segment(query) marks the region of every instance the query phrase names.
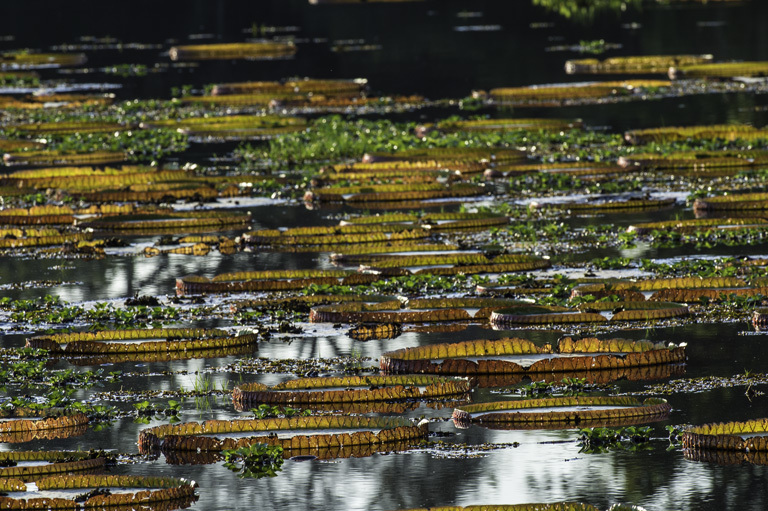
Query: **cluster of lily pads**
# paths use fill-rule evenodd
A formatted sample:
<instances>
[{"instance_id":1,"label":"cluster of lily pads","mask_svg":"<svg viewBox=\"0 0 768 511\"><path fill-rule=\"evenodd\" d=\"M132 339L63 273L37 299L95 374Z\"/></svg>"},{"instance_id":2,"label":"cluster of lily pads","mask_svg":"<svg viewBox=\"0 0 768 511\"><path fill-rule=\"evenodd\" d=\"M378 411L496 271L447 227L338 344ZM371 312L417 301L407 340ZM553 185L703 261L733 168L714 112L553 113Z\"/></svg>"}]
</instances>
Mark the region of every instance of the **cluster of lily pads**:
<instances>
[{"instance_id":1,"label":"cluster of lily pads","mask_svg":"<svg viewBox=\"0 0 768 511\"><path fill-rule=\"evenodd\" d=\"M147 297L123 304L66 304L56 299L0 300L0 320L26 335L26 348L4 352L0 381L15 391L34 389L38 400L16 396L0 403L0 437L8 443L65 438L124 417L165 422L142 430L137 439L139 453L174 463L220 463L246 477L274 476L290 457L340 458L413 448L426 443L430 426L407 415L421 406L451 409L454 426L504 429L622 427L667 420L673 408L663 397L618 396L598 385L619 380L668 379L684 372L687 344L594 337L632 326L645 327L750 318L758 329L768 322L768 259L722 258L694 264L635 261L622 257L575 261L572 256L603 248L617 252L642 244L663 248L755 245L766 241L768 133L765 128L737 124L655 128L615 133L596 131L581 119L508 117L508 109L626 102L713 92L765 92L767 74L765 62L719 63L711 56L679 55L570 60L565 66L570 73L670 74L667 79L612 80L560 86L499 87L460 100L378 95L366 79L334 80L288 77L278 81L221 83L172 99L117 101L110 94L0 95L0 193L0 251L4 256L37 258L198 257L268 253L316 253L324 268L235 271L213 275L176 275L175 297ZM44 371L47 361L87 365L234 356L230 370L248 374L250 381L217 393L231 396L233 413L257 410L255 418L181 422L182 403L138 401L129 415L107 405L80 401L55 386L84 387L123 380L121 372ZM96 488L74 500L90 507L161 503L182 507L195 500L196 483L175 478L61 474L102 469L108 462L103 452L13 451L0 473L0 505L10 509L75 504L29 494L33 480L38 491ZM351 359L324 364L323 376L289 377L310 370L247 357L272 335L288 339L310 326L343 326L353 342L393 339L409 332L459 331L471 326L508 332L509 336L413 346L381 353L378 369ZM688 427L682 434L682 447L690 458L760 461L768 450L766 418L742 422ZM289 58L300 49L294 42L269 40L227 44L178 45L167 49L170 61ZM0 80L19 88L46 82L31 69L85 65L85 53L3 53ZM600 395L520 395L502 401L473 402L472 388L512 388L538 381L543 388L564 378L588 381ZM323 213L324 224L259 228L259 201L280 201ZM239 143L225 165L180 163L191 144ZM583 226L576 219L681 209L693 218ZM447 114L426 123L363 119L356 114L411 111L430 105ZM615 434L583 433L584 452L649 436L646 429L627 429ZM565 334L556 344L534 342L516 331L557 328ZM538 509L592 509L585 504L531 505ZM286 379L268 386L258 378L271 370ZM221 321L221 329L196 326L211 317ZM51 462L34 468L12 465L23 460ZM216 394L202 380L195 397ZM606 268L619 272L614 279L598 276ZM310 412L293 417L294 404Z\"/></svg>"}]
</instances>

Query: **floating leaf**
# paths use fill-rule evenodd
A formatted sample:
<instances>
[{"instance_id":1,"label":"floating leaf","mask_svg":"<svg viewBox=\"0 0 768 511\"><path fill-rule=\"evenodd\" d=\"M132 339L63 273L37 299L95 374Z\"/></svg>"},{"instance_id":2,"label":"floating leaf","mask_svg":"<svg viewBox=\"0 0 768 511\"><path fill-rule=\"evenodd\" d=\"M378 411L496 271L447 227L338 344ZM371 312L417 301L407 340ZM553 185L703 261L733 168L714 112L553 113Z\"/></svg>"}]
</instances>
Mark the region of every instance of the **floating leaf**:
<instances>
[{"instance_id":1,"label":"floating leaf","mask_svg":"<svg viewBox=\"0 0 768 511\"><path fill-rule=\"evenodd\" d=\"M480 340L432 345L401 349L383 354L380 361L380 369L387 373L414 373L471 375L480 374L523 374L557 372L590 371L685 362L685 349L680 347L668 348L664 346L643 341L583 339L578 341L568 338L563 338L555 349L548 345L540 348L526 339L509 338L497 340ZM520 359L532 356L534 361L525 367ZM573 353L583 353L585 356L573 357Z\"/></svg>"},{"instance_id":2,"label":"floating leaf","mask_svg":"<svg viewBox=\"0 0 768 511\"><path fill-rule=\"evenodd\" d=\"M642 56L630 56L614 57L601 60L591 59L566 60L565 69L568 74L578 74L582 73L595 74L606 74L615 73L619 74L642 73L667 73L670 67L690 66L708 62L712 60L712 55L644 55Z\"/></svg>"},{"instance_id":3,"label":"floating leaf","mask_svg":"<svg viewBox=\"0 0 768 511\"><path fill-rule=\"evenodd\" d=\"M684 431L681 440L683 447L687 449L704 450L716 449L734 451L763 452L768 451L768 436L764 435L768 432L768 419L756 419L740 422L714 423L691 427Z\"/></svg>"},{"instance_id":4,"label":"floating leaf","mask_svg":"<svg viewBox=\"0 0 768 511\"><path fill-rule=\"evenodd\" d=\"M169 57L174 60L231 59L250 59L283 57L292 55L297 51L294 43L287 43L268 41L262 42L240 43L207 44L174 46L169 51Z\"/></svg>"},{"instance_id":5,"label":"floating leaf","mask_svg":"<svg viewBox=\"0 0 768 511\"><path fill-rule=\"evenodd\" d=\"M645 422L665 419L672 408L665 399L649 398L642 402L633 397L588 397L579 396L494 402L469 405L454 410L452 418L457 426L466 427L471 423L490 424L497 423L546 425L556 423L561 427L582 427L586 423L601 421L612 424L634 423L638 419ZM558 408L567 409L561 412ZM553 410L539 410L543 408Z\"/></svg>"},{"instance_id":6,"label":"floating leaf","mask_svg":"<svg viewBox=\"0 0 768 511\"><path fill-rule=\"evenodd\" d=\"M324 416L305 417L241 420L211 420L201 423L168 424L142 430L139 436L139 451L145 453L160 449L164 451L222 451L262 443L281 446L286 450L333 449L341 446L364 445L379 445L383 450L389 442L417 441L426 437L427 428L416 426L408 419L396 417ZM273 434L281 430L294 432L293 436L281 438ZM326 435L315 431L324 429L330 430ZM308 435L301 434L302 430L313 431ZM242 437L241 433L253 433ZM228 433L237 435L228 437ZM348 431L338 432L339 429Z\"/></svg>"},{"instance_id":7,"label":"floating leaf","mask_svg":"<svg viewBox=\"0 0 768 511\"><path fill-rule=\"evenodd\" d=\"M233 390L233 401L236 408L242 410L264 403L313 405L323 403L348 403L382 401L435 399L465 394L471 389L467 380L449 379L432 376L417 375L413 376L362 376L303 378L289 381L270 387L257 383L240 385Z\"/></svg>"},{"instance_id":8,"label":"floating leaf","mask_svg":"<svg viewBox=\"0 0 768 511\"><path fill-rule=\"evenodd\" d=\"M78 332L66 334L57 334L38 336L27 339L27 347L46 349L54 353L71 355L90 354L106 355L157 352L216 350L255 344L258 340L258 335L247 335L231 336L222 330L204 329L137 329L91 332ZM156 339L143 342L133 342L147 339Z\"/></svg>"}]
</instances>

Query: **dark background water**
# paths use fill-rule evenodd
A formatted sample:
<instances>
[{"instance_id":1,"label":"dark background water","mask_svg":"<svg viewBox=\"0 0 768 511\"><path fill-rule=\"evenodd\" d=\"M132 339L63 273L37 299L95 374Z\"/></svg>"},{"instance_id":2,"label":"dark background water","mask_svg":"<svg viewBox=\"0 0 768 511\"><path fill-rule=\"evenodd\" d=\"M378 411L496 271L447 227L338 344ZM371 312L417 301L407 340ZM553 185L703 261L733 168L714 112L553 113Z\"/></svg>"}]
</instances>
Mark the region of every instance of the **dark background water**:
<instances>
[{"instance_id":1,"label":"dark background water","mask_svg":"<svg viewBox=\"0 0 768 511\"><path fill-rule=\"evenodd\" d=\"M768 3L759 0L724 4L661 6L648 2L621 12L603 12L594 19L571 21L521 0L469 1L450 0L387 4L313 6L302 0L216 1L49 2L36 1L0 3L0 39L1 50L25 47L47 51L52 45L79 44L84 36L155 45L148 49L87 49L89 74L62 74L55 70L42 71L43 77L88 82L122 83L118 98L169 98L173 87L230 81L279 79L292 76L324 78L368 78L372 90L386 94L417 94L433 99L466 97L474 89L584 80L564 73L563 62L580 54L547 49L601 38L623 47L600 56L677 53L712 53L716 59L768 60ZM641 505L650 510L765 509L768 505L767 468L748 464L728 466L686 460L680 451L666 451L662 424L655 425L654 450L639 453L579 454L574 431L492 431L477 427L457 431L447 422L432 424L433 429L456 434L448 442L487 443L520 443L467 459L448 457L436 452L403 453L324 462L287 462L279 476L268 480L240 480L220 465L172 467L163 460L117 468L124 473L184 476L199 481L201 498L195 509L383 509L471 504L582 501L604 508L619 502ZM190 272L208 276L238 269L299 268L327 266L327 254L242 253L225 257L112 257L98 261L0 259L0 284L46 278L76 283L55 288L6 293L29 298L51 291L70 301L121 299L136 293L172 294L174 279ZM580 117L590 126L615 130L677 124L740 122L766 125L766 97L738 93L684 97L648 102L554 109L518 109L490 115ZM745 322L619 332L615 336L687 342L689 357L685 377L728 376L748 370L764 371L768 363L764 334L754 334ZM331 356L358 353L376 360L382 352L415 344L510 335L474 327L460 334L408 334L395 340L357 344L340 331L317 330L286 344L278 340L262 344L254 354L274 358ZM242 41L253 26L299 27L279 34L296 37L298 51L294 58L268 61L205 61L193 66L172 66L165 52L175 43ZM766 397L746 398L743 386L731 389L672 396L671 424L750 419L764 415ZM133 453L140 425L124 421L108 429L57 443L41 442L1 448L114 448ZM330 222L325 211L307 211L300 205L258 207L252 210L258 228ZM120 364L114 369L146 371L214 369L233 359L214 359L155 364ZM183 420L233 417L231 403L220 399L205 403L185 402ZM141 388L191 388L193 377L145 376L127 382ZM158 70L144 77L121 78L104 74L99 68L126 63L147 65ZM461 112L451 108L413 112L404 116L428 120ZM566 332L517 332L511 334L552 341ZM421 408L409 414L447 417L451 411ZM191 153L206 155L222 151L220 146L193 146ZM215 370L215 381L237 383L238 375ZM374 45L372 51L332 51L343 45ZM2 337L4 346L22 346L24 335ZM619 391L640 390L644 382L619 382ZM498 25L498 30L480 31L465 27ZM742 253L765 253L764 247L749 247ZM257 377L268 382L287 375ZM597 217L598 224L615 220Z\"/></svg>"}]
</instances>

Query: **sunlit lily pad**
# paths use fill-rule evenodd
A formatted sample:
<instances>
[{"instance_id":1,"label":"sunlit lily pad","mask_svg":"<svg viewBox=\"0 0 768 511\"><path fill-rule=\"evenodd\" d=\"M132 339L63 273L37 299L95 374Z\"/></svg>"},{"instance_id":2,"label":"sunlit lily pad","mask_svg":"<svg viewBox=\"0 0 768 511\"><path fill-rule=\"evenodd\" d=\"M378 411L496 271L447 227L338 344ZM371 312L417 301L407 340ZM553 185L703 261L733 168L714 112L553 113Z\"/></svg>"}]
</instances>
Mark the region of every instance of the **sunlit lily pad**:
<instances>
[{"instance_id":1,"label":"sunlit lily pad","mask_svg":"<svg viewBox=\"0 0 768 511\"><path fill-rule=\"evenodd\" d=\"M399 301L383 302L372 304L353 302L335 305L326 305L313 307L310 312L310 321L315 322L380 324L424 323L454 321L464 321L472 319L486 320L493 310L518 305L522 306L527 304L510 300L483 298L437 298L410 300L403 309Z\"/></svg>"},{"instance_id":2,"label":"sunlit lily pad","mask_svg":"<svg viewBox=\"0 0 768 511\"><path fill-rule=\"evenodd\" d=\"M217 452L262 443L281 446L284 450L305 449L332 449L342 446L365 445L377 445L386 450L388 442L417 441L426 437L426 427L415 426L410 420L403 418L344 416L310 416L286 419L210 420L203 423L187 423L159 426L142 430L138 442L140 452L145 453L156 450L171 451Z\"/></svg>"},{"instance_id":3,"label":"sunlit lily pad","mask_svg":"<svg viewBox=\"0 0 768 511\"><path fill-rule=\"evenodd\" d=\"M0 441L12 443L26 442L37 439L48 439L65 438L84 434L87 427L88 417L81 413L77 413L70 415L55 414L48 410L17 409L0 412Z\"/></svg>"},{"instance_id":4,"label":"sunlit lily pad","mask_svg":"<svg viewBox=\"0 0 768 511\"><path fill-rule=\"evenodd\" d=\"M311 407L320 404L340 405L350 403L386 401L439 399L466 394L471 389L468 380L452 379L421 375L397 376L360 376L303 378L289 381L270 387L257 383L245 384L235 387L233 394L233 402L237 410L253 408L262 403L286 404Z\"/></svg>"},{"instance_id":5,"label":"sunlit lily pad","mask_svg":"<svg viewBox=\"0 0 768 511\"><path fill-rule=\"evenodd\" d=\"M715 63L692 65L682 65L678 67L671 67L669 70L669 75L671 79L691 78L724 78L747 77L764 77L768 76L768 61L748 61L744 62L735 62Z\"/></svg>"},{"instance_id":6,"label":"sunlit lily pad","mask_svg":"<svg viewBox=\"0 0 768 511\"><path fill-rule=\"evenodd\" d=\"M627 131L624 135L625 140L631 144L647 144L652 142L656 143L689 140L697 140L716 139L732 141L738 139L745 140L768 139L768 130L755 128L749 125L735 124L713 125L678 127L671 127L651 128Z\"/></svg>"},{"instance_id":7,"label":"sunlit lily pad","mask_svg":"<svg viewBox=\"0 0 768 511\"><path fill-rule=\"evenodd\" d=\"M95 470L104 467L106 461L105 457L98 456L98 453L82 451L10 451L0 453L0 462L3 466L0 470L0 478L17 478L27 481L53 474Z\"/></svg>"},{"instance_id":8,"label":"sunlit lily pad","mask_svg":"<svg viewBox=\"0 0 768 511\"><path fill-rule=\"evenodd\" d=\"M466 405L454 410L453 417L454 423L459 427L467 427L473 423L492 426L500 423L509 426L521 424L525 427L537 426L582 427L591 424L623 424L664 420L672 409L665 399L651 398L641 401L633 397L601 397L581 396L522 400L512 400Z\"/></svg>"},{"instance_id":9,"label":"sunlit lily pad","mask_svg":"<svg viewBox=\"0 0 768 511\"><path fill-rule=\"evenodd\" d=\"M568 74L609 74L613 73L622 74L667 73L670 67L691 66L712 61L712 55L644 55L642 56L632 56L614 57L601 60L592 58L586 59L568 60L565 65L565 69Z\"/></svg>"},{"instance_id":10,"label":"sunlit lily pad","mask_svg":"<svg viewBox=\"0 0 768 511\"><path fill-rule=\"evenodd\" d=\"M285 57L293 55L296 51L296 46L292 43L288 43L269 41L262 42L186 45L174 46L169 51L169 57L173 60L232 59L264 59Z\"/></svg>"},{"instance_id":11,"label":"sunlit lily pad","mask_svg":"<svg viewBox=\"0 0 768 511\"><path fill-rule=\"evenodd\" d=\"M105 492L98 492L86 499L83 505L88 509L94 508L113 507L120 509L125 507L146 506L150 509L174 509L190 505L196 499L195 492L196 484L187 480L163 477L149 477L125 475L107 475L103 476L89 475L66 475L47 477L36 481L33 485L16 484L10 487L9 483L16 480L5 482L3 490L7 492L7 496L0 496L0 504L6 509L80 509L80 501L75 500L87 489L112 490Z\"/></svg>"},{"instance_id":12,"label":"sunlit lily pad","mask_svg":"<svg viewBox=\"0 0 768 511\"><path fill-rule=\"evenodd\" d=\"M491 313L491 324L496 326L527 325L541 325L575 323L601 323L607 321L648 321L688 315L688 307L682 304L662 302L644 302L596 302L580 305L578 309L560 310L555 310L545 307L533 307L496 310Z\"/></svg>"},{"instance_id":13,"label":"sunlit lily pad","mask_svg":"<svg viewBox=\"0 0 768 511\"><path fill-rule=\"evenodd\" d=\"M42 151L31 151L11 153L4 154L3 159L7 165L93 165L112 164L124 162L129 159L129 155L121 151L97 151L85 153L77 153L57 151L52 150L50 151L40 150Z\"/></svg>"},{"instance_id":14,"label":"sunlit lily pad","mask_svg":"<svg viewBox=\"0 0 768 511\"><path fill-rule=\"evenodd\" d=\"M72 355L113 354L207 350L205 349L217 350L238 346L255 344L258 340L258 336L249 334L237 336L228 335L224 330L202 329L142 329L138 330L122 330L91 332L83 332L46 335L33 337L27 340L27 347L46 349L54 353Z\"/></svg>"},{"instance_id":15,"label":"sunlit lily pad","mask_svg":"<svg viewBox=\"0 0 768 511\"><path fill-rule=\"evenodd\" d=\"M710 197L696 199L693 206L695 210L759 210L763 210L768 209L768 193L764 192L753 192L755 193L736 194L732 194Z\"/></svg>"},{"instance_id":16,"label":"sunlit lily pad","mask_svg":"<svg viewBox=\"0 0 768 511\"><path fill-rule=\"evenodd\" d=\"M481 340L431 345L402 349L382 354L379 367L386 373L413 373L469 375L484 374L524 374L581 371L589 371L685 362L685 351L683 347L670 347L645 341L583 339L574 341L571 337L562 339L556 348L548 345L540 347L525 339L509 338L497 340Z\"/></svg>"},{"instance_id":17,"label":"sunlit lily pad","mask_svg":"<svg viewBox=\"0 0 768 511\"><path fill-rule=\"evenodd\" d=\"M555 131L568 130L582 127L581 121L561 119L533 118L491 118L489 119L455 120L441 121L434 125L435 129L446 132L465 131L501 131L524 130L530 131L547 130Z\"/></svg>"},{"instance_id":18,"label":"sunlit lily pad","mask_svg":"<svg viewBox=\"0 0 768 511\"><path fill-rule=\"evenodd\" d=\"M753 167L768 163L768 151L758 150L737 151L724 150L720 151L681 151L662 154L656 153L636 153L630 156L623 156L618 159L619 164L626 167L639 167L657 169L678 169L703 170L728 167Z\"/></svg>"},{"instance_id":19,"label":"sunlit lily pad","mask_svg":"<svg viewBox=\"0 0 768 511\"><path fill-rule=\"evenodd\" d=\"M307 78L287 80L283 82L269 81L226 83L215 84L211 90L211 95L250 94L294 93L300 94L348 95L361 93L367 85L367 79L344 80L316 79Z\"/></svg>"},{"instance_id":20,"label":"sunlit lily pad","mask_svg":"<svg viewBox=\"0 0 768 511\"><path fill-rule=\"evenodd\" d=\"M713 449L733 451L764 452L768 451L768 419L755 419L741 422L716 423L690 427L684 431L681 440L684 448L698 450L709 450Z\"/></svg>"},{"instance_id":21,"label":"sunlit lily pad","mask_svg":"<svg viewBox=\"0 0 768 511\"><path fill-rule=\"evenodd\" d=\"M76 66L84 64L87 60L86 56L81 53L42 53L20 52L6 52L0 54L0 70L32 69L49 68L53 68L65 66Z\"/></svg>"},{"instance_id":22,"label":"sunlit lily pad","mask_svg":"<svg viewBox=\"0 0 768 511\"><path fill-rule=\"evenodd\" d=\"M671 86L671 82L658 80L633 80L629 81L599 82L582 84L564 85L548 85L525 87L503 88L492 89L489 93L491 99L501 105L530 106L557 106L562 104L599 102L618 98L629 99L635 97L639 98L649 89L657 89Z\"/></svg>"}]
</instances>

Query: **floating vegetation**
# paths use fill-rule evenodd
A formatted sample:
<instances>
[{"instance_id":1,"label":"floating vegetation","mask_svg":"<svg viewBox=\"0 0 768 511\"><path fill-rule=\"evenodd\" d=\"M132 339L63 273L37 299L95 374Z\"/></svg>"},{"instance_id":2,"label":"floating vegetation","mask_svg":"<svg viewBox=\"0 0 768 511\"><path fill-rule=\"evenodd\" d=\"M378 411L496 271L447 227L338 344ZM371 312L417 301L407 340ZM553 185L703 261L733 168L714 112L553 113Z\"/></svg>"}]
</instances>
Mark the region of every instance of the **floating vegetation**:
<instances>
[{"instance_id":1,"label":"floating vegetation","mask_svg":"<svg viewBox=\"0 0 768 511\"><path fill-rule=\"evenodd\" d=\"M699 295L693 293L683 296L704 296L708 290L717 290L727 293L731 290L737 293L739 289L748 289L747 283L742 279L734 277L682 277L678 278L658 279L648 279L636 281L618 281L590 284L580 284L573 288L572 293L573 297L592 295L609 296L615 292L626 291L637 291L649 294L649 300L663 300L670 292L679 290L684 291L694 291L704 290L705 294ZM676 304L670 303L657 302L645 304L650 310L655 308L673 310ZM603 302L603 307L620 307L617 302ZM590 308L595 304L582 305Z\"/></svg>"},{"instance_id":2,"label":"floating vegetation","mask_svg":"<svg viewBox=\"0 0 768 511\"><path fill-rule=\"evenodd\" d=\"M54 474L96 470L106 466L109 457L105 452L91 451L12 451L0 453L0 478L16 478L27 481Z\"/></svg>"},{"instance_id":3,"label":"floating vegetation","mask_svg":"<svg viewBox=\"0 0 768 511\"><path fill-rule=\"evenodd\" d=\"M763 452L768 451L768 437L764 434L768 433L768 419L755 419L750 421L719 423L689 427L683 431L681 442L684 449L699 450L719 450L757 452Z\"/></svg>"},{"instance_id":4,"label":"floating vegetation","mask_svg":"<svg viewBox=\"0 0 768 511\"><path fill-rule=\"evenodd\" d=\"M54 415L48 410L37 410L16 408L9 411L3 411L0 415L0 441L12 443L26 442L37 439L49 439L64 438L81 435L85 433L89 417L79 412L71 415Z\"/></svg>"},{"instance_id":5,"label":"floating vegetation","mask_svg":"<svg viewBox=\"0 0 768 511\"><path fill-rule=\"evenodd\" d=\"M113 123L94 121L83 121L81 122L65 122L35 123L8 125L5 129L10 129L18 131L25 135L33 136L34 135L38 136L47 134L94 133L112 133L129 129L129 127L117 123Z\"/></svg>"},{"instance_id":6,"label":"floating vegetation","mask_svg":"<svg viewBox=\"0 0 768 511\"><path fill-rule=\"evenodd\" d=\"M651 128L638 130L632 130L625 132L624 137L627 142L634 145L692 140L716 139L732 141L738 139L743 140L768 139L768 130L755 128L748 125L731 124L727 125L719 125Z\"/></svg>"},{"instance_id":7,"label":"floating vegetation","mask_svg":"<svg viewBox=\"0 0 768 511\"><path fill-rule=\"evenodd\" d=\"M695 199L693 206L694 210L699 210L712 211L717 210L719 211L760 210L768 209L768 193L764 192L754 192L756 193L732 194L710 197Z\"/></svg>"},{"instance_id":8,"label":"floating vegetation","mask_svg":"<svg viewBox=\"0 0 768 511\"><path fill-rule=\"evenodd\" d=\"M250 334L233 336L222 330L202 329L143 329L141 330L120 330L47 335L32 337L27 340L27 347L49 350L52 354L80 355L85 354L90 355L97 354L102 355L186 351L220 350L237 346L256 344L258 336Z\"/></svg>"},{"instance_id":9,"label":"floating vegetation","mask_svg":"<svg viewBox=\"0 0 768 511\"><path fill-rule=\"evenodd\" d=\"M688 233L719 229L746 228L746 227L755 228L768 227L768 220L761 217L743 217L741 218L723 218L701 219L675 220L634 224L628 227L628 232L634 232L640 235L650 234L656 231L669 231L681 233Z\"/></svg>"},{"instance_id":10,"label":"floating vegetation","mask_svg":"<svg viewBox=\"0 0 768 511\"><path fill-rule=\"evenodd\" d=\"M310 190L305 193L304 201L331 202L360 202L369 204L376 202L407 201L469 197L485 194L489 192L482 186L470 184L443 185L439 183L434 184L380 185L341 188L331 187Z\"/></svg>"},{"instance_id":11,"label":"floating vegetation","mask_svg":"<svg viewBox=\"0 0 768 511\"><path fill-rule=\"evenodd\" d=\"M81 53L35 53L21 51L17 52L8 52L0 53L0 70L18 70L52 68L56 68L64 66L78 66L84 64L87 60L86 56Z\"/></svg>"},{"instance_id":12,"label":"floating vegetation","mask_svg":"<svg viewBox=\"0 0 768 511\"><path fill-rule=\"evenodd\" d=\"M292 56L296 51L296 46L292 43L269 41L261 42L233 43L188 45L174 46L169 51L169 56L173 61L182 60L231 59L259 59L282 58Z\"/></svg>"},{"instance_id":13,"label":"floating vegetation","mask_svg":"<svg viewBox=\"0 0 768 511\"><path fill-rule=\"evenodd\" d=\"M345 270L284 270L282 271L245 272L223 274L210 279L198 276L187 276L177 279L176 284L177 294L181 295L193 293L212 292L274 291L293 290L303 289L313 284L320 285L337 285L367 283L379 280L380 276L359 274Z\"/></svg>"},{"instance_id":14,"label":"floating vegetation","mask_svg":"<svg viewBox=\"0 0 768 511\"><path fill-rule=\"evenodd\" d=\"M582 127L581 121L560 119L532 118L491 118L489 119L453 120L441 121L434 125L435 129L445 132L458 131L497 131L520 130L532 131L545 130L553 130L558 131L565 130L569 130Z\"/></svg>"},{"instance_id":15,"label":"floating vegetation","mask_svg":"<svg viewBox=\"0 0 768 511\"><path fill-rule=\"evenodd\" d=\"M685 347L667 346L646 341L631 341L616 339L603 341L593 338L576 340L565 338L559 341L556 347L549 345L538 347L529 340L517 338L507 338L498 340L479 340L439 344L402 349L382 354L380 362L380 369L387 373L417 373L466 375L483 374L522 374L587 371L677 363L685 362Z\"/></svg>"},{"instance_id":16,"label":"floating vegetation","mask_svg":"<svg viewBox=\"0 0 768 511\"><path fill-rule=\"evenodd\" d=\"M768 76L768 62L763 61L734 62L715 63L692 65L681 65L678 67L670 67L669 72L669 76L672 80L687 78L724 78L747 77L764 77Z\"/></svg>"},{"instance_id":17,"label":"floating vegetation","mask_svg":"<svg viewBox=\"0 0 768 511\"><path fill-rule=\"evenodd\" d=\"M635 73L639 74L662 73L667 73L670 67L676 67L691 66L712 61L712 55L645 55L643 56L629 56L608 58L603 60L591 59L568 60L565 64L565 69L568 74L628 74Z\"/></svg>"},{"instance_id":18,"label":"floating vegetation","mask_svg":"<svg viewBox=\"0 0 768 511\"><path fill-rule=\"evenodd\" d=\"M33 491L33 487L27 486L17 479L5 480L2 489L8 496L0 496L0 504L7 509L79 509L81 505L87 508L107 507L150 506L153 510L157 505L169 504L168 510L180 507L186 507L196 500L195 489L196 483L181 479L162 477L148 477L124 475L108 475L104 476L86 475L65 475L42 478L36 481L33 486L38 490L28 497L24 493ZM76 489L90 489L99 490L71 498L53 497L45 497L46 491L61 495L55 490ZM124 490L127 489L136 490L127 492L121 491L111 492L109 488Z\"/></svg>"},{"instance_id":19,"label":"floating vegetation","mask_svg":"<svg viewBox=\"0 0 768 511\"><path fill-rule=\"evenodd\" d=\"M545 203L531 202L529 206L533 209L552 209L569 210L580 213L583 212L599 212L628 213L647 210L659 209L669 207L675 204L675 199L648 199L636 197L631 197L614 200L607 198L597 197L599 198L589 199L583 202L551 202Z\"/></svg>"},{"instance_id":20,"label":"floating vegetation","mask_svg":"<svg viewBox=\"0 0 768 511\"><path fill-rule=\"evenodd\" d=\"M493 89L488 93L492 101L500 105L523 106L557 106L565 104L577 104L601 102L622 99L638 99L649 90L668 87L672 84L666 81L656 80L629 80L627 81L599 82L566 86L542 86L503 88Z\"/></svg>"},{"instance_id":21,"label":"floating vegetation","mask_svg":"<svg viewBox=\"0 0 768 511\"><path fill-rule=\"evenodd\" d=\"M256 383L240 385L233 390L233 399L236 409L246 409L260 403L305 404L311 407L317 404L343 404L359 402L438 399L465 394L470 390L469 381L419 375L421 376L360 376L309 378L288 381L271 387Z\"/></svg>"},{"instance_id":22,"label":"floating vegetation","mask_svg":"<svg viewBox=\"0 0 768 511\"><path fill-rule=\"evenodd\" d=\"M129 160L129 157L127 153L120 151L98 151L83 153L59 152L61 151L50 150L52 151L28 151L20 153L6 153L3 158L4 162L8 165L101 165L121 163Z\"/></svg>"},{"instance_id":23,"label":"floating vegetation","mask_svg":"<svg viewBox=\"0 0 768 511\"><path fill-rule=\"evenodd\" d=\"M310 321L317 322L381 324L424 323L454 321L465 321L473 319L486 320L491 314L493 310L513 306L527 306L527 303L502 299L480 298L439 298L437 299L421 299L409 300L407 304L401 308L401 303L397 301L387 301L371 304L356 302L334 305L322 305L313 307L310 312Z\"/></svg>"},{"instance_id":24,"label":"floating vegetation","mask_svg":"<svg viewBox=\"0 0 768 511\"><path fill-rule=\"evenodd\" d=\"M651 428L647 426L638 427L634 426L628 426L619 428L589 428L580 430L580 436L579 440L580 452L589 453L602 453L614 450L628 450L632 451L643 450L652 448L649 444L651 432Z\"/></svg>"},{"instance_id":25,"label":"floating vegetation","mask_svg":"<svg viewBox=\"0 0 768 511\"><path fill-rule=\"evenodd\" d=\"M192 230L199 233L202 229L214 231L243 228L251 222L251 215L227 210L219 210L212 209L200 211L189 211L149 214L117 215L91 221L80 222L76 223L80 228L101 231L126 232L136 233L169 232L177 233Z\"/></svg>"},{"instance_id":26,"label":"floating vegetation","mask_svg":"<svg viewBox=\"0 0 768 511\"><path fill-rule=\"evenodd\" d=\"M768 162L768 152L761 150L733 151L729 150L711 151L675 151L663 154L653 153L635 153L630 156L623 156L618 159L619 164L626 167L639 167L653 169L687 169L699 172L710 169L749 167L759 166Z\"/></svg>"},{"instance_id":27,"label":"floating vegetation","mask_svg":"<svg viewBox=\"0 0 768 511\"><path fill-rule=\"evenodd\" d=\"M285 451L298 450L333 450L342 446L369 445L386 449L389 442L417 441L426 437L426 428L413 425L411 421L401 418L345 416L311 416L297 418L237 420L230 421L212 420L202 423L187 423L159 426L142 430L139 437L139 451L145 453L155 450L169 451L218 452L262 443L282 447Z\"/></svg>"},{"instance_id":28,"label":"floating vegetation","mask_svg":"<svg viewBox=\"0 0 768 511\"><path fill-rule=\"evenodd\" d=\"M148 129L160 127L176 129L184 134L200 140L232 140L263 139L306 129L306 120L301 118L257 115L235 115L233 116L203 117L192 117L179 120L161 120L149 121L141 124L141 128Z\"/></svg>"},{"instance_id":29,"label":"floating vegetation","mask_svg":"<svg viewBox=\"0 0 768 511\"><path fill-rule=\"evenodd\" d=\"M248 446L241 447L237 449L221 451L225 461L224 466L234 472L238 473L238 477L243 478L250 478L275 477L282 466L284 462L283 455L283 448L279 446L273 446L258 443Z\"/></svg>"},{"instance_id":30,"label":"floating vegetation","mask_svg":"<svg viewBox=\"0 0 768 511\"><path fill-rule=\"evenodd\" d=\"M645 301L631 302L620 302L593 302L580 304L577 309L571 309L549 306L535 306L496 310L491 313L490 322L496 326L507 326L525 324L536 324L540 325L549 324L586 323L613 321L649 321L688 315L689 311L686 305L669 302L649 302Z\"/></svg>"},{"instance_id":31,"label":"floating vegetation","mask_svg":"<svg viewBox=\"0 0 768 511\"><path fill-rule=\"evenodd\" d=\"M627 424L656 421L666 419L672 407L662 398L648 398L644 402L632 397L601 397L577 396L482 403L463 406L454 410L452 418L456 427L469 427L470 424L475 423L490 427L513 427L521 425L525 427L578 427L588 424Z\"/></svg>"}]
</instances>

